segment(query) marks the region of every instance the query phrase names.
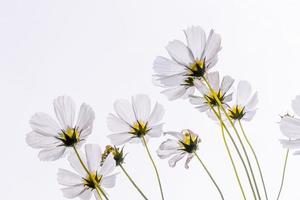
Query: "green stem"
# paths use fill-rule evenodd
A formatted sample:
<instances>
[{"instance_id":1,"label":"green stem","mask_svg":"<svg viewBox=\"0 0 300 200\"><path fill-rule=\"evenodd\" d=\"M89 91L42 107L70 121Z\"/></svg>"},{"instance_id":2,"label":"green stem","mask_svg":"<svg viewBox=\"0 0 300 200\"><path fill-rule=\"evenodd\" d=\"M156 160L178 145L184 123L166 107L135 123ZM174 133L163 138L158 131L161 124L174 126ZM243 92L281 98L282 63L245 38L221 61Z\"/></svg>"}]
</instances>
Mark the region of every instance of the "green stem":
<instances>
[{"instance_id":1,"label":"green stem","mask_svg":"<svg viewBox=\"0 0 300 200\"><path fill-rule=\"evenodd\" d=\"M164 196L161 182L157 167L156 166L154 161L152 157L148 147L147 144L146 140L145 139L143 135L141 138L144 145L146 149L148 155L154 168L158 182L160 190L161 198L163 200L164 200Z\"/></svg>"},{"instance_id":2,"label":"green stem","mask_svg":"<svg viewBox=\"0 0 300 200\"><path fill-rule=\"evenodd\" d=\"M287 163L289 154L289 148L286 152L285 161L283 169L283 171L281 183L278 195L277 196L277 200L279 200L283 186L285 177Z\"/></svg>"},{"instance_id":3,"label":"green stem","mask_svg":"<svg viewBox=\"0 0 300 200\"><path fill-rule=\"evenodd\" d=\"M212 105L209 103L210 108L212 109L214 113L217 117L224 128L232 143L233 144L236 151L237 152L240 159L245 170L251 190L253 194L255 200L257 199L256 196L253 185L251 180L250 175L248 171L247 167L243 158L238 147L229 131L227 127L220 116L218 114Z\"/></svg>"},{"instance_id":4,"label":"green stem","mask_svg":"<svg viewBox=\"0 0 300 200\"><path fill-rule=\"evenodd\" d=\"M97 187L96 186L96 190L100 199L101 200L103 200L100 189Z\"/></svg>"},{"instance_id":5,"label":"green stem","mask_svg":"<svg viewBox=\"0 0 300 200\"><path fill-rule=\"evenodd\" d=\"M194 153L196 157L199 161L207 173L217 189L220 195L222 200L224 200L224 197L218 185L212 176L208 169L200 158L196 152L194 152Z\"/></svg>"},{"instance_id":6,"label":"green stem","mask_svg":"<svg viewBox=\"0 0 300 200\"><path fill-rule=\"evenodd\" d=\"M259 172L263 186L266 199L267 200L268 200L268 197L266 188L264 180L262 171L260 165L260 164L254 149L244 130L244 129L240 120L238 120L240 128L241 128L243 135L245 139L251 150L256 162L257 166L259 170Z\"/></svg>"},{"instance_id":7,"label":"green stem","mask_svg":"<svg viewBox=\"0 0 300 200\"><path fill-rule=\"evenodd\" d=\"M242 185L241 182L240 177L239 177L237 169L231 154L231 151L230 150L225 136L224 129L222 122L220 122L221 129L223 141L224 143L229 157L233 168L234 170L235 175L238 182L239 187L243 196L244 200L246 200L246 196ZM219 110L219 115L220 113L220 108Z\"/></svg>"},{"instance_id":8,"label":"green stem","mask_svg":"<svg viewBox=\"0 0 300 200\"><path fill-rule=\"evenodd\" d=\"M203 79L209 88L214 97L214 98L218 104L222 111L226 116L232 127L233 128L236 135L239 141L240 145L241 145L247 161L248 166L249 166L252 178L254 182L255 187L259 200L261 199L257 184L256 180L252 167L251 163L248 156L247 152L239 134L232 120L228 114L226 110L221 102L218 97L216 93L213 88L212 88L210 84L206 79L204 76Z\"/></svg>"},{"instance_id":9,"label":"green stem","mask_svg":"<svg viewBox=\"0 0 300 200\"><path fill-rule=\"evenodd\" d=\"M92 177L92 176L85 164L82 160L79 153L76 148L74 144L73 146L72 146L79 161L86 172L89 176L90 177L91 177L93 181L95 181ZM102 199L101 195L100 194L100 193L104 196L106 200L109 200L105 193L99 185L96 189L100 199Z\"/></svg>"},{"instance_id":10,"label":"green stem","mask_svg":"<svg viewBox=\"0 0 300 200\"><path fill-rule=\"evenodd\" d=\"M119 165L120 167L129 180L138 191L145 200L149 200L148 199L143 193L141 190L136 184L127 172L124 167L120 164Z\"/></svg>"}]
</instances>

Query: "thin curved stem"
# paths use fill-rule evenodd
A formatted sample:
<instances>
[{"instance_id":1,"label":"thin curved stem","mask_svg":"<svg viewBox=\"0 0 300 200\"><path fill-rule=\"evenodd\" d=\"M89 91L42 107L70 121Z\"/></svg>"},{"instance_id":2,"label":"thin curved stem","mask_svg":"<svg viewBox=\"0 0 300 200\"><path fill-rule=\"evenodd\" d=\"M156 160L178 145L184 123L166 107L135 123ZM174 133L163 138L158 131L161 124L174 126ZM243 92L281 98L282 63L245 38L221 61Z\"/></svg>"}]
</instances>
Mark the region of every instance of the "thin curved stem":
<instances>
[{"instance_id":1,"label":"thin curved stem","mask_svg":"<svg viewBox=\"0 0 300 200\"><path fill-rule=\"evenodd\" d=\"M145 200L147 200L149 199L145 196L141 190L136 184L127 172L124 167L120 164L119 165L120 167L129 180L141 195Z\"/></svg>"},{"instance_id":2,"label":"thin curved stem","mask_svg":"<svg viewBox=\"0 0 300 200\"><path fill-rule=\"evenodd\" d=\"M205 77L203 77L203 81L204 80L206 84L209 88L213 95L218 105L221 109L223 113L224 113L231 125L234 130L235 133L239 141L240 145L241 145L247 161L248 166L249 166L252 178L254 182L255 187L259 200L261 199L259 191L256 180L252 167L249 157L242 140L232 120L228 114L226 110L219 99L219 98L214 90L211 86L209 82L207 81Z\"/></svg>"},{"instance_id":3,"label":"thin curved stem","mask_svg":"<svg viewBox=\"0 0 300 200\"><path fill-rule=\"evenodd\" d=\"M158 170L154 161L149 150L147 143L144 137L143 136L141 137L143 144L144 142L144 145L146 149L148 155L154 168L156 175L160 190L161 198L163 200L164 200L164 196L161 182Z\"/></svg>"},{"instance_id":4,"label":"thin curved stem","mask_svg":"<svg viewBox=\"0 0 300 200\"><path fill-rule=\"evenodd\" d=\"M241 128L243 135L245 139L251 150L256 162L257 166L258 167L260 176L263 186L266 200L268 200L268 197L266 188L264 180L262 171L260 165L258 158L252 145L245 132L241 122L242 121L238 120L240 128Z\"/></svg>"},{"instance_id":5,"label":"thin curved stem","mask_svg":"<svg viewBox=\"0 0 300 200\"><path fill-rule=\"evenodd\" d=\"M217 189L220 195L222 200L224 200L224 197L221 190L220 189L218 185L214 179L206 166L200 158L196 152L194 152L194 153L196 157L203 167L209 176L211 180Z\"/></svg>"},{"instance_id":6,"label":"thin curved stem","mask_svg":"<svg viewBox=\"0 0 300 200\"><path fill-rule=\"evenodd\" d=\"M223 141L227 151L229 157L233 168L234 170L235 175L238 182L239 187L243 196L244 200L246 200L246 196L242 185L241 182L240 177L239 177L237 169L232 156L231 153L230 149L229 147L225 136L223 124L220 122L221 129ZM220 115L220 111L219 109L219 113Z\"/></svg>"},{"instance_id":7,"label":"thin curved stem","mask_svg":"<svg viewBox=\"0 0 300 200\"><path fill-rule=\"evenodd\" d=\"M278 195L277 196L277 200L279 200L281 194L281 190L282 192L285 176L287 164L289 153L289 149L287 149L285 159L283 170L281 183Z\"/></svg>"},{"instance_id":8,"label":"thin curved stem","mask_svg":"<svg viewBox=\"0 0 300 200\"><path fill-rule=\"evenodd\" d=\"M83 161L82 160L79 153L76 148L74 144L73 146L72 146L79 161L86 172L89 176L90 177L92 177L90 172ZM106 200L109 200L105 193L99 185L97 188L96 186L96 189L100 199L102 199L101 194L105 197Z\"/></svg>"},{"instance_id":9,"label":"thin curved stem","mask_svg":"<svg viewBox=\"0 0 300 200\"><path fill-rule=\"evenodd\" d=\"M248 180L251 190L255 200L257 199L252 182L246 165L243 157L242 156L240 151L235 141L234 140L234 139L230 133L226 125L219 115L218 114L214 108L210 103L209 105L211 109L217 117L225 130L231 141L234 146L235 149L238 154L239 157L245 170Z\"/></svg>"},{"instance_id":10,"label":"thin curved stem","mask_svg":"<svg viewBox=\"0 0 300 200\"><path fill-rule=\"evenodd\" d=\"M101 200L103 200L100 189L97 187L96 186L96 190L100 199Z\"/></svg>"}]
</instances>

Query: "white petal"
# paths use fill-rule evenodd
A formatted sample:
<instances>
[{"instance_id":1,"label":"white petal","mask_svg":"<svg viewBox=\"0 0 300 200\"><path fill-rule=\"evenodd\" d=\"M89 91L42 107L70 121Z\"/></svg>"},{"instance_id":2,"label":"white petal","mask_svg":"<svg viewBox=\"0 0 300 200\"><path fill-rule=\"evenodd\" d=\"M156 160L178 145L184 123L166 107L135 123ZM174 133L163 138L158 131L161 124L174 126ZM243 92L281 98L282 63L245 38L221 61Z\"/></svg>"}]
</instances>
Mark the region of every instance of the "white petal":
<instances>
[{"instance_id":1,"label":"white petal","mask_svg":"<svg viewBox=\"0 0 300 200\"><path fill-rule=\"evenodd\" d=\"M210 94L210 92L207 86L203 82L199 80L195 80L194 82L195 86L198 90L203 96L206 95Z\"/></svg>"},{"instance_id":2,"label":"white petal","mask_svg":"<svg viewBox=\"0 0 300 200\"><path fill-rule=\"evenodd\" d=\"M159 56L154 60L153 67L154 71L159 75L163 75L168 76L185 72L186 71L184 67L176 62L174 62L174 61L164 57Z\"/></svg>"},{"instance_id":3,"label":"white petal","mask_svg":"<svg viewBox=\"0 0 300 200\"><path fill-rule=\"evenodd\" d=\"M204 112L210 109L210 106L208 104L204 104L196 107L195 108L201 112Z\"/></svg>"},{"instance_id":4,"label":"white petal","mask_svg":"<svg viewBox=\"0 0 300 200\"><path fill-rule=\"evenodd\" d=\"M176 132L171 131L163 133L166 135L170 135L178 139L179 140L183 140L183 134L179 132Z\"/></svg>"},{"instance_id":5,"label":"white petal","mask_svg":"<svg viewBox=\"0 0 300 200\"><path fill-rule=\"evenodd\" d=\"M164 108L161 104L157 103L156 103L154 107L154 108L151 113L148 121L148 125L151 126L155 125L161 121L165 112Z\"/></svg>"},{"instance_id":6,"label":"white petal","mask_svg":"<svg viewBox=\"0 0 300 200\"><path fill-rule=\"evenodd\" d=\"M185 66L189 66L190 64L194 62L193 57L191 54L190 50L186 47L187 46L180 41L176 40L173 41L169 42L166 48L169 54L174 60L180 64L184 65Z\"/></svg>"},{"instance_id":7,"label":"white petal","mask_svg":"<svg viewBox=\"0 0 300 200\"><path fill-rule=\"evenodd\" d=\"M160 150L178 150L180 147L179 142L176 140L172 139L168 139L162 143L159 147Z\"/></svg>"},{"instance_id":8,"label":"white petal","mask_svg":"<svg viewBox=\"0 0 300 200\"><path fill-rule=\"evenodd\" d=\"M116 175L112 175L104 177L103 178L101 182L100 185L106 188L111 188L115 186L116 180Z\"/></svg>"},{"instance_id":9,"label":"white petal","mask_svg":"<svg viewBox=\"0 0 300 200\"><path fill-rule=\"evenodd\" d=\"M84 192L82 192L79 196L80 199L85 200L89 200L91 198L92 192L90 189L85 189Z\"/></svg>"},{"instance_id":10,"label":"white petal","mask_svg":"<svg viewBox=\"0 0 300 200\"><path fill-rule=\"evenodd\" d=\"M300 140L298 139L296 140L280 140L281 144L282 144L283 148L296 149L300 148Z\"/></svg>"},{"instance_id":11,"label":"white petal","mask_svg":"<svg viewBox=\"0 0 300 200\"><path fill-rule=\"evenodd\" d=\"M73 125L75 114L75 104L73 100L70 97L66 96L61 96L57 98L56 98L53 103L54 105L54 109L58 120L62 128L65 130L69 127L73 127Z\"/></svg>"},{"instance_id":12,"label":"white petal","mask_svg":"<svg viewBox=\"0 0 300 200\"><path fill-rule=\"evenodd\" d=\"M31 127L33 131L38 133L42 135L49 136L57 136L57 134L61 132L61 130L57 123L47 114L43 113L35 113L37 114L33 115L29 122Z\"/></svg>"},{"instance_id":13,"label":"white petal","mask_svg":"<svg viewBox=\"0 0 300 200\"><path fill-rule=\"evenodd\" d=\"M189 96L194 94L195 90L195 87L193 86L189 86L191 87L188 87L185 93L182 97L184 99L190 98L189 97Z\"/></svg>"},{"instance_id":14,"label":"white petal","mask_svg":"<svg viewBox=\"0 0 300 200\"><path fill-rule=\"evenodd\" d=\"M130 130L130 126L125 122L114 115L113 114L109 114L107 118L107 125L110 130L111 131L116 133L125 132L129 132Z\"/></svg>"},{"instance_id":15,"label":"white petal","mask_svg":"<svg viewBox=\"0 0 300 200\"><path fill-rule=\"evenodd\" d=\"M205 98L198 96L191 95L189 98L191 104L196 105L201 105L205 103L206 102Z\"/></svg>"},{"instance_id":16,"label":"white petal","mask_svg":"<svg viewBox=\"0 0 300 200\"><path fill-rule=\"evenodd\" d=\"M167 89L161 92L162 94L167 95L165 96L169 99L167 100L173 100L177 99L181 97L185 94L186 90L187 89L183 86L179 86L181 87L178 87Z\"/></svg>"},{"instance_id":17,"label":"white petal","mask_svg":"<svg viewBox=\"0 0 300 200\"><path fill-rule=\"evenodd\" d=\"M163 131L162 128L163 130L163 124L158 124L160 125L152 126L150 130L147 134L148 136L153 137L160 137L162 135Z\"/></svg>"},{"instance_id":18,"label":"white petal","mask_svg":"<svg viewBox=\"0 0 300 200\"><path fill-rule=\"evenodd\" d=\"M83 103L80 108L80 109L77 122L76 125L79 129L80 130L84 130L88 128L93 126L93 122L95 118L95 114L92 108L88 105L84 103Z\"/></svg>"},{"instance_id":19,"label":"white petal","mask_svg":"<svg viewBox=\"0 0 300 200\"><path fill-rule=\"evenodd\" d=\"M283 117L280 122L280 129L285 136L289 138L299 139L300 137L300 120L295 118L289 117Z\"/></svg>"},{"instance_id":20,"label":"white petal","mask_svg":"<svg viewBox=\"0 0 300 200\"><path fill-rule=\"evenodd\" d=\"M233 94L231 94L233 93L229 94L225 96L224 95L223 103L226 103L232 101L232 98Z\"/></svg>"},{"instance_id":21,"label":"white petal","mask_svg":"<svg viewBox=\"0 0 300 200\"><path fill-rule=\"evenodd\" d=\"M250 111L255 110L258 103L258 95L256 91L250 100L249 100L245 107L245 109Z\"/></svg>"},{"instance_id":22,"label":"white petal","mask_svg":"<svg viewBox=\"0 0 300 200\"><path fill-rule=\"evenodd\" d=\"M26 139L27 144L33 148L51 148L60 145L62 142L54 137L52 136L48 136L42 135L38 133L34 132L31 132L27 134Z\"/></svg>"},{"instance_id":23,"label":"white petal","mask_svg":"<svg viewBox=\"0 0 300 200\"><path fill-rule=\"evenodd\" d=\"M208 74L207 75L207 80L211 86L214 91L217 92L219 91L219 82L220 84L219 77L219 72L212 72Z\"/></svg>"},{"instance_id":24,"label":"white petal","mask_svg":"<svg viewBox=\"0 0 300 200\"><path fill-rule=\"evenodd\" d=\"M180 73L182 74L176 74L169 76L165 76L159 77L155 80L159 82L159 86L166 87L172 87L179 86L183 83L186 78L185 73Z\"/></svg>"},{"instance_id":25,"label":"white petal","mask_svg":"<svg viewBox=\"0 0 300 200\"><path fill-rule=\"evenodd\" d=\"M237 90L237 105L245 106L252 92L251 86L249 82L245 81L241 81L238 83Z\"/></svg>"},{"instance_id":26,"label":"white petal","mask_svg":"<svg viewBox=\"0 0 300 200\"><path fill-rule=\"evenodd\" d=\"M88 168L90 171L91 172L95 172L97 170L101 163L101 157L102 155L100 146L96 144L86 144L85 146L85 150L87 161Z\"/></svg>"},{"instance_id":27,"label":"white petal","mask_svg":"<svg viewBox=\"0 0 300 200\"><path fill-rule=\"evenodd\" d=\"M254 110L246 112L242 119L246 121L248 121L252 120L252 119L256 113L256 110Z\"/></svg>"},{"instance_id":28,"label":"white petal","mask_svg":"<svg viewBox=\"0 0 300 200\"><path fill-rule=\"evenodd\" d=\"M188 154L187 159L185 163L185 168L188 169L189 167L189 163L194 156L194 154L190 153L192 154Z\"/></svg>"},{"instance_id":29,"label":"white petal","mask_svg":"<svg viewBox=\"0 0 300 200\"><path fill-rule=\"evenodd\" d=\"M115 163L114 156L111 154L113 153L110 153L105 160L99 172L100 175L105 176L109 174L114 170L116 166L116 161Z\"/></svg>"},{"instance_id":30,"label":"white petal","mask_svg":"<svg viewBox=\"0 0 300 200\"><path fill-rule=\"evenodd\" d=\"M63 193L64 197L68 198L70 199L75 198L83 193L85 189L83 184L81 185L73 186L65 188L63 188L61 189Z\"/></svg>"},{"instance_id":31,"label":"white petal","mask_svg":"<svg viewBox=\"0 0 300 200\"><path fill-rule=\"evenodd\" d=\"M117 133L106 136L110 139L110 142L114 145L118 146L126 143L130 141L133 137L133 135L127 132L123 132L125 133Z\"/></svg>"},{"instance_id":32,"label":"white petal","mask_svg":"<svg viewBox=\"0 0 300 200\"><path fill-rule=\"evenodd\" d=\"M54 147L41 150L38 155L39 159L43 161L53 161L58 159L63 156L66 150L66 147L62 146L56 146L58 147Z\"/></svg>"},{"instance_id":33,"label":"white petal","mask_svg":"<svg viewBox=\"0 0 300 200\"><path fill-rule=\"evenodd\" d=\"M160 159L164 159L170 157L170 156L175 154L179 152L178 151L177 149L168 150L164 150L158 149L156 152L158 156Z\"/></svg>"},{"instance_id":34,"label":"white petal","mask_svg":"<svg viewBox=\"0 0 300 200\"><path fill-rule=\"evenodd\" d=\"M183 152L179 154L178 154L171 158L168 162L170 167L175 167L177 162L182 159L185 155L187 153Z\"/></svg>"},{"instance_id":35,"label":"white petal","mask_svg":"<svg viewBox=\"0 0 300 200\"><path fill-rule=\"evenodd\" d=\"M135 115L136 119L145 123L148 121L151 109L151 102L150 98L147 95L139 94L133 97L132 98L132 102L133 108Z\"/></svg>"},{"instance_id":36,"label":"white petal","mask_svg":"<svg viewBox=\"0 0 300 200\"><path fill-rule=\"evenodd\" d=\"M224 76L222 80L221 87L220 89L224 95L225 92L226 94L229 89L230 89L234 82L234 79L232 77L228 76Z\"/></svg>"},{"instance_id":37,"label":"white petal","mask_svg":"<svg viewBox=\"0 0 300 200\"><path fill-rule=\"evenodd\" d=\"M136 122L135 116L133 110L132 105L128 100L122 99L118 99L120 100L116 100L114 104L114 108L116 112L117 115L125 122L126 122L130 125L131 125L135 122Z\"/></svg>"},{"instance_id":38,"label":"white petal","mask_svg":"<svg viewBox=\"0 0 300 200\"><path fill-rule=\"evenodd\" d=\"M206 35L204 31L201 27L198 26L196 27L193 26L186 29L185 32L186 37L188 46L191 51L192 51L193 55L196 60L201 60L203 55L204 47L205 49L206 39Z\"/></svg>"},{"instance_id":39,"label":"white petal","mask_svg":"<svg viewBox=\"0 0 300 200\"><path fill-rule=\"evenodd\" d=\"M297 96L296 97L292 102L292 107L295 113L299 116L300 116L300 96L299 95Z\"/></svg>"},{"instance_id":40,"label":"white petal","mask_svg":"<svg viewBox=\"0 0 300 200\"><path fill-rule=\"evenodd\" d=\"M218 52L221 50L221 39L220 35L215 33L214 30L211 30L207 40L205 50L204 49L205 54L204 56L207 63L209 65L215 64L215 62L213 64L213 60L214 61L216 61Z\"/></svg>"},{"instance_id":41,"label":"white petal","mask_svg":"<svg viewBox=\"0 0 300 200\"><path fill-rule=\"evenodd\" d=\"M74 186L82 183L82 177L81 177L78 175L74 173L64 169L59 169L57 175L57 179L59 184L66 186Z\"/></svg>"},{"instance_id":42,"label":"white petal","mask_svg":"<svg viewBox=\"0 0 300 200\"><path fill-rule=\"evenodd\" d=\"M69 155L68 160L73 169L81 176L83 177L87 177L87 173L81 164L76 154L74 153L76 152L74 152ZM85 165L87 164L86 157L81 151L78 151L79 154L81 159Z\"/></svg>"}]
</instances>

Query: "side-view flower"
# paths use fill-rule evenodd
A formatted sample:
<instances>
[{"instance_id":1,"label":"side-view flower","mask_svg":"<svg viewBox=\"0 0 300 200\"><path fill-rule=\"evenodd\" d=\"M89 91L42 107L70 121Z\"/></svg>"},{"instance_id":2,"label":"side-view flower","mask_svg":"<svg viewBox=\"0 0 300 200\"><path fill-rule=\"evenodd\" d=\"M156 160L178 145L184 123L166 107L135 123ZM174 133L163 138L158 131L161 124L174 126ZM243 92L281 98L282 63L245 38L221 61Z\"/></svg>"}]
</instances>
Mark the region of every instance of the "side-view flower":
<instances>
[{"instance_id":1,"label":"side-view flower","mask_svg":"<svg viewBox=\"0 0 300 200\"><path fill-rule=\"evenodd\" d=\"M108 114L107 121L107 126L111 133L107 135L111 145L107 145L103 152L98 144L86 144L82 150L81 148L92 132L95 115L93 109L85 103L81 104L75 123L76 110L74 101L69 96L59 96L53 101L56 120L46 113L39 112L33 115L29 122L32 131L26 135L26 141L29 146L39 150L38 159L45 161L54 161L67 155L69 163L75 172L63 169L58 169L57 180L63 186L62 190L64 197L71 199L77 197L83 200L89 200L93 195L96 200L108 200L112 197L108 188L113 188L116 184L116 177L115 168L121 171L139 197L146 200L159 198L154 195L160 195L161 200L167 199L164 192L164 184L175 184L168 179L162 184L161 175L151 151L150 140L162 137L168 137L158 147L155 155L162 159L168 159L169 166L173 168L180 160L185 159L184 166L188 171L191 161L197 160L218 193L220 199L228 199L227 194L223 192L207 166L202 160L199 152L205 152L205 146L200 146L203 142L197 133L206 134L211 134L200 130L196 132L186 128L179 132L175 131L164 132L162 119L165 112L164 107L159 103L152 104L149 96L142 94L132 96L131 100L123 99L116 100L113 105L115 113ZM214 120L212 124L220 126L220 138L224 145L226 153L239 191L237 199L250 200L268 200L275 193L267 190L267 183L264 178L264 172L254 146L242 124L252 121L257 111L258 97L257 92L252 93L252 89L250 83L244 80L238 82L237 89L233 90L235 80L230 76L220 76L218 71L211 72L211 68L217 64L218 54L221 49L221 39L220 35L211 30L207 38L204 30L198 26L192 26L183 31L186 37L187 45L177 39L169 42L166 49L171 59L159 55L154 62L154 83L165 89L161 92L170 100L189 98L190 103L198 110ZM296 96L292 103L292 107L296 117L287 114L281 117L280 130L286 138L279 141L286 150L279 191L275 194L278 200L280 199L283 189L289 153L290 149L294 150L295 155L300 155L300 96ZM127 169L132 153L128 152L125 146L137 142L139 147L143 148L153 168L159 191L155 194L146 193L138 185ZM148 186L155 186L152 182ZM139 168L133 168L133 172Z\"/></svg>"}]
</instances>

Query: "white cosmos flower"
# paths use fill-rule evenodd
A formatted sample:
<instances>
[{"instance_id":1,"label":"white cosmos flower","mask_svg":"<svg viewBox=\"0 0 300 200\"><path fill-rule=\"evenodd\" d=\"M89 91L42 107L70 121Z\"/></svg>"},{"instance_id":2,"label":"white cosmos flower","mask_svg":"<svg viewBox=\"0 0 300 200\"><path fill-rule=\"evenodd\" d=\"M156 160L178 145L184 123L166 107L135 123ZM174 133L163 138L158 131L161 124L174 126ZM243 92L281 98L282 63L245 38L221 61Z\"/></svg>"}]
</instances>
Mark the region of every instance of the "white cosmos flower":
<instances>
[{"instance_id":1,"label":"white cosmos flower","mask_svg":"<svg viewBox=\"0 0 300 200\"><path fill-rule=\"evenodd\" d=\"M201 140L197 134L188 129L186 129L179 132L168 132L164 133L167 134L171 135L177 139L168 139L160 145L158 150L157 151L158 156L162 159L168 158L171 157L171 158L168 163L170 167L175 167L177 162L185 157L187 158L185 164L185 168L189 168L188 164L193 157L194 156L194 152L198 149L198 145L201 141Z\"/></svg>"},{"instance_id":2,"label":"white cosmos flower","mask_svg":"<svg viewBox=\"0 0 300 200\"><path fill-rule=\"evenodd\" d=\"M93 123L95 116L94 112L90 106L84 103L81 105L77 119L77 121L74 125L75 113L75 103L70 97L66 96L60 96L53 101L54 109L58 122L58 123L50 116L48 114L39 112L39 113L34 114L30 121L30 125L33 131L27 134L26 141L28 144L30 146L37 149L41 149L38 156L41 160L52 161L57 159L61 157L65 154L67 149L75 144L78 148L90 133L91 135Z\"/></svg>"},{"instance_id":3,"label":"white cosmos flower","mask_svg":"<svg viewBox=\"0 0 300 200\"><path fill-rule=\"evenodd\" d=\"M164 114L164 109L162 105L156 103L152 111L151 110L151 103L150 98L146 95L139 94L133 97L131 103L127 100L121 99L117 100L114 104L116 115L112 114L109 114L107 121L108 128L114 133L108 136L108 137L113 145L121 145L127 142L141 142L141 137L144 137L146 141L151 137L161 137L162 131L163 123L160 122Z\"/></svg>"},{"instance_id":4,"label":"white cosmos flower","mask_svg":"<svg viewBox=\"0 0 300 200\"><path fill-rule=\"evenodd\" d=\"M281 142L284 148L295 149L297 150L293 153L300 156L300 120L299 118L288 115L286 115L282 117L280 123L280 129L284 136L285 136L289 139L285 139L281 140ZM292 107L295 114L299 117L300 115L300 96L296 96L296 97L292 102Z\"/></svg>"},{"instance_id":5,"label":"white cosmos flower","mask_svg":"<svg viewBox=\"0 0 300 200\"><path fill-rule=\"evenodd\" d=\"M194 105L196 105L196 109L197 109L201 112L210 111L208 112L209 116L215 115L211 112L210 105L214 107L218 106L218 105L213 93L211 91L205 84L205 83L199 80L197 80L196 82L195 80L195 85L201 94L202 96L191 95L190 98L190 102ZM206 75L207 80L218 97L218 98L222 104L226 107L228 107L227 103L231 101L232 99L232 93L228 94L228 92L232 85L234 81L230 76L226 76L222 78L221 86L220 84L219 77L219 73L217 72L213 72Z\"/></svg>"},{"instance_id":6,"label":"white cosmos flower","mask_svg":"<svg viewBox=\"0 0 300 200\"><path fill-rule=\"evenodd\" d=\"M256 108L258 101L257 92L255 92L252 96L252 92L250 83L246 81L240 81L238 84L237 88L236 97L236 101L233 106L232 105L230 109L229 107L229 116L234 120L243 120L250 121L254 116L256 112Z\"/></svg>"},{"instance_id":7,"label":"white cosmos flower","mask_svg":"<svg viewBox=\"0 0 300 200\"><path fill-rule=\"evenodd\" d=\"M155 82L160 86L166 88L162 93L166 95L169 100L174 100L182 97L185 98L194 93L194 80L203 77L208 71L211 68L215 65L218 59L218 53L221 49L221 37L212 30L211 30L207 39L203 29L199 26L195 27L193 26L188 28L184 31L186 36L187 46L179 40L174 40L168 43L166 47L171 59L159 56L154 60Z\"/></svg>"},{"instance_id":8,"label":"white cosmos flower","mask_svg":"<svg viewBox=\"0 0 300 200\"><path fill-rule=\"evenodd\" d=\"M108 155L103 164L101 166L101 157L102 153L99 145L93 144L86 144L85 147L85 154L79 151L82 160L88 169L90 173L90 175L87 173L81 164L75 153L71 154L68 159L69 163L76 172L76 173L63 169L59 169L57 176L58 181L61 185L65 186L62 190L64 197L69 198L73 198L78 197L83 200L89 200L93 192L95 197L98 200L99 200L98 193L97 195L96 187L112 188L115 184L116 180L116 174L111 174L115 168L116 164L112 154Z\"/></svg>"}]
</instances>

